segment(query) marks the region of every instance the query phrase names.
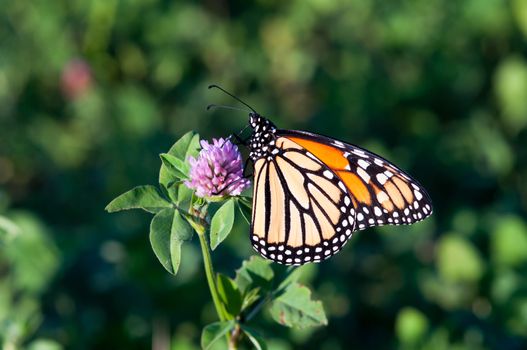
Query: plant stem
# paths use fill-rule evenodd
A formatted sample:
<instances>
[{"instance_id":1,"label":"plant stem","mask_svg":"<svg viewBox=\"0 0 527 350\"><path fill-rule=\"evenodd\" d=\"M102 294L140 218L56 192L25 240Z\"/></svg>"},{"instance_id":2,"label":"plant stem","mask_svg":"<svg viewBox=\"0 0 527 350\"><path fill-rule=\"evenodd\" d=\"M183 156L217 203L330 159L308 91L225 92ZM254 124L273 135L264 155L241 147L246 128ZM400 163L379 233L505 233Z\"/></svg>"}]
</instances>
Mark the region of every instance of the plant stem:
<instances>
[{"instance_id":1,"label":"plant stem","mask_svg":"<svg viewBox=\"0 0 527 350\"><path fill-rule=\"evenodd\" d=\"M216 312L221 322L226 320L223 310L223 306L221 302L218 294L212 262L208 245L205 235L205 230L203 227L202 233L198 231L198 235L200 242L203 258L205 271L211 295L215 306Z\"/></svg>"},{"instance_id":2,"label":"plant stem","mask_svg":"<svg viewBox=\"0 0 527 350\"><path fill-rule=\"evenodd\" d=\"M220 300L216 284L215 278L215 274L213 268L212 261L209 248L205 234L206 230L204 226L200 225L193 225L193 226L198 234L202 251L203 258L206 276L209 287L210 292L214 303L216 311L218 317L222 322L227 320L227 316L225 315L223 305ZM226 338L229 350L237 350L237 341L232 341L230 333L226 333Z\"/></svg>"}]
</instances>

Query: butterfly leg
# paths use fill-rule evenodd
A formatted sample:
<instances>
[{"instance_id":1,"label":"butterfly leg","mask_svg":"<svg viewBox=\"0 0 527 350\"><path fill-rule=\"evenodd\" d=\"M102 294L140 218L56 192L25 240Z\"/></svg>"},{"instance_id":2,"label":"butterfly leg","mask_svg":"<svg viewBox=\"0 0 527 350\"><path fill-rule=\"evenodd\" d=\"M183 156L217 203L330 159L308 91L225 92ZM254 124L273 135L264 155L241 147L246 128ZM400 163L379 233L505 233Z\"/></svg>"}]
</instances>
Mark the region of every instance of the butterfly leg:
<instances>
[{"instance_id":1,"label":"butterfly leg","mask_svg":"<svg viewBox=\"0 0 527 350\"><path fill-rule=\"evenodd\" d=\"M243 178L241 178L232 182L227 185L223 186L224 187L220 189L215 191L216 192L212 192L212 195L215 196L219 195L224 191L226 190L231 186L239 182L240 181L245 179Z\"/></svg>"}]
</instances>

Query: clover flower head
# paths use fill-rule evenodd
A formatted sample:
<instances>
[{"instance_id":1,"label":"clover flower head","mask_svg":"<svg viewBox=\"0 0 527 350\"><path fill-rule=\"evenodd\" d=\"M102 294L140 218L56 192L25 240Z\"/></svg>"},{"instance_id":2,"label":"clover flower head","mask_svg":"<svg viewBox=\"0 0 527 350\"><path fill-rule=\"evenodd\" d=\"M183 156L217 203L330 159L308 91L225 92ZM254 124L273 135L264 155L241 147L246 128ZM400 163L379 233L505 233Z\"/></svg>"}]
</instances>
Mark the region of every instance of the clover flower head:
<instances>
[{"instance_id":1,"label":"clover flower head","mask_svg":"<svg viewBox=\"0 0 527 350\"><path fill-rule=\"evenodd\" d=\"M202 148L197 159L193 157L189 157L190 170L189 174L190 180L185 182L186 186L192 189L196 190L196 195L200 197L214 197L235 196L239 194L250 185L250 181L243 177L243 164L241 155L236 145L228 140L222 138L218 139L213 139L212 144L204 140L199 141Z\"/></svg>"}]
</instances>

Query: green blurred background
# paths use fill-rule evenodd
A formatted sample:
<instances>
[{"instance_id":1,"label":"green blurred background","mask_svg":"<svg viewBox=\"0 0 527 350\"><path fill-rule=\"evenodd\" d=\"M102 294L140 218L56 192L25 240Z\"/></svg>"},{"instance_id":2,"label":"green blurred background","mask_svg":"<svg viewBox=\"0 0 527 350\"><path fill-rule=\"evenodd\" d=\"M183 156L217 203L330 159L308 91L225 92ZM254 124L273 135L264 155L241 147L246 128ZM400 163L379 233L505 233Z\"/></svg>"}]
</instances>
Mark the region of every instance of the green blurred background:
<instances>
[{"instance_id":1,"label":"green blurred background","mask_svg":"<svg viewBox=\"0 0 527 350\"><path fill-rule=\"evenodd\" d=\"M183 252L181 271L175 278L165 272L152 253L148 239L148 213L107 214L103 209L112 198L136 185L156 183L160 162L158 155L190 128L207 138L225 136L246 126L247 115L230 110L204 111L207 103L235 104L224 95L206 88L216 82L240 96L282 128L303 129L333 136L378 152L408 171L426 187L435 203L432 218L411 227L389 227L361 231L339 255L321 264L304 267L304 281L313 285L316 296L324 301L330 324L325 328L296 331L274 326L267 315L258 320L271 349L448 349L523 349L527 347L527 79L527 0L476 0L356 1L296 0L221 1L97 0L28 1L3 0L0 10L0 337L6 346L36 349L81 349L197 349L201 327L216 319L205 281L196 238ZM251 252L247 228L241 224L212 256L219 271L231 274Z\"/></svg>"}]
</instances>

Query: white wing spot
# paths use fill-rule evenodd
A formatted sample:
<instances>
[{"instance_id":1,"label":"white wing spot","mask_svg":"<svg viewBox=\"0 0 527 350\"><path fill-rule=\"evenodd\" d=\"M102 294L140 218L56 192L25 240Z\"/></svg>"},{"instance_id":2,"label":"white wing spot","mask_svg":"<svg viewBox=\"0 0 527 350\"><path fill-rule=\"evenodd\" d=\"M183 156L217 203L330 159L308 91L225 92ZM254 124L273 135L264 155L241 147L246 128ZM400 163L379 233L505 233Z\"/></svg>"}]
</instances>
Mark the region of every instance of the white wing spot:
<instances>
[{"instance_id":1,"label":"white wing spot","mask_svg":"<svg viewBox=\"0 0 527 350\"><path fill-rule=\"evenodd\" d=\"M333 178L333 173L331 171L327 170L326 169L323 173L323 174L326 178L331 179Z\"/></svg>"},{"instance_id":2,"label":"white wing spot","mask_svg":"<svg viewBox=\"0 0 527 350\"><path fill-rule=\"evenodd\" d=\"M357 173L364 181L364 182L368 183L370 179L370 176L361 168L357 168Z\"/></svg>"},{"instance_id":3,"label":"white wing spot","mask_svg":"<svg viewBox=\"0 0 527 350\"><path fill-rule=\"evenodd\" d=\"M366 157L365 153L362 150L356 149L355 150L351 151L355 154L362 157Z\"/></svg>"},{"instance_id":4,"label":"white wing spot","mask_svg":"<svg viewBox=\"0 0 527 350\"><path fill-rule=\"evenodd\" d=\"M307 151L306 155L311 158L317 161L319 161L312 153L308 152Z\"/></svg>"},{"instance_id":5,"label":"white wing spot","mask_svg":"<svg viewBox=\"0 0 527 350\"><path fill-rule=\"evenodd\" d=\"M361 168L366 169L367 169L370 164L370 163L362 159L359 159L358 162L358 164Z\"/></svg>"},{"instance_id":6,"label":"white wing spot","mask_svg":"<svg viewBox=\"0 0 527 350\"><path fill-rule=\"evenodd\" d=\"M382 185L384 185L386 182L388 178L382 173L380 173L376 175L377 181Z\"/></svg>"}]
</instances>

